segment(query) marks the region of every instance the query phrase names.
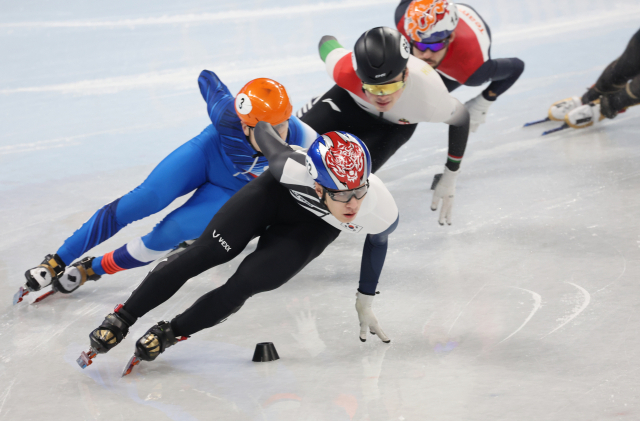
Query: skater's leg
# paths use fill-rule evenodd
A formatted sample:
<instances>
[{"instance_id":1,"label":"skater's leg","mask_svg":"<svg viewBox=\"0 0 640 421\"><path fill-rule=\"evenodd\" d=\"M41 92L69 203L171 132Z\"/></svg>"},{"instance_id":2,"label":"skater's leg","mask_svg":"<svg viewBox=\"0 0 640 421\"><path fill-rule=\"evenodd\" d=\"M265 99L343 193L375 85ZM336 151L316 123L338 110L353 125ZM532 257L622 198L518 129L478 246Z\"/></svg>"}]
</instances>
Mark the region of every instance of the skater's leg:
<instances>
[{"instance_id":1,"label":"skater's leg","mask_svg":"<svg viewBox=\"0 0 640 421\"><path fill-rule=\"evenodd\" d=\"M209 127L191 141L184 144L170 154L156 167L142 184L124 196L98 210L85 224L66 240L57 253L65 264L69 264L87 251L114 235L125 226L130 223L160 211L175 199L191 191L207 181L207 161L201 149L193 142L203 137L210 138L217 135L214 129Z\"/></svg>"},{"instance_id":2,"label":"skater's leg","mask_svg":"<svg viewBox=\"0 0 640 421\"><path fill-rule=\"evenodd\" d=\"M525 65L523 61L517 58L500 58L486 61L465 83L465 85L472 86L479 86L487 82L491 82L488 86L482 93L485 100L494 101L511 87L519 78L523 72Z\"/></svg>"},{"instance_id":3,"label":"skater's leg","mask_svg":"<svg viewBox=\"0 0 640 421\"><path fill-rule=\"evenodd\" d=\"M210 268L229 261L239 254L253 237L261 233L274 220L279 204L276 198L279 191L273 187L283 190L269 172L265 173L247 185L228 200L215 215L200 237L183 252L169 257L150 272L124 305L125 309L136 317L140 317L167 300L188 280Z\"/></svg>"},{"instance_id":4,"label":"skater's leg","mask_svg":"<svg viewBox=\"0 0 640 421\"><path fill-rule=\"evenodd\" d=\"M608 66L603 72L596 83L595 88L601 94L612 93L624 88L629 80L640 74L640 30L638 30L631 39L622 55Z\"/></svg>"},{"instance_id":5,"label":"skater's leg","mask_svg":"<svg viewBox=\"0 0 640 421\"><path fill-rule=\"evenodd\" d=\"M164 255L183 241L195 239L201 235L215 214L221 207L236 191L207 183L199 187L189 200L183 205L172 212L159 223L154 228L149 234L135 239L123 246L109 253L94 259L92 265L95 272L100 275L106 273L111 274L124 270L146 265Z\"/></svg>"},{"instance_id":6,"label":"skater's leg","mask_svg":"<svg viewBox=\"0 0 640 421\"><path fill-rule=\"evenodd\" d=\"M256 250L245 258L234 275L222 286L204 295L182 314L173 319L171 323L174 333L178 336L189 336L203 329L216 325L237 311L247 299L258 293L276 289L288 281L314 259L321 254L326 247L337 238L339 231L320 220L316 221L290 224L279 223L269 227L261 237Z\"/></svg>"}]
</instances>

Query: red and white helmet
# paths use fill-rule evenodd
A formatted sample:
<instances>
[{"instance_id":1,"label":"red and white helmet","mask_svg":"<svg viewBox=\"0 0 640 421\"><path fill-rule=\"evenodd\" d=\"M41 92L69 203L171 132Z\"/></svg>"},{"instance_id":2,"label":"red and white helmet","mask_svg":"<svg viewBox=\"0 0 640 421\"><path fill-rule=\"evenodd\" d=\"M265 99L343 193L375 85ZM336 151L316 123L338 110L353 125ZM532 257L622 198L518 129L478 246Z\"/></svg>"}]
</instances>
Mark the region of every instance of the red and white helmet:
<instances>
[{"instance_id":1,"label":"red and white helmet","mask_svg":"<svg viewBox=\"0 0 640 421\"><path fill-rule=\"evenodd\" d=\"M455 29L459 20L457 6L447 0L414 0L410 4L405 14L404 27L407 35L413 42L430 43L438 42L450 36Z\"/></svg>"}]
</instances>

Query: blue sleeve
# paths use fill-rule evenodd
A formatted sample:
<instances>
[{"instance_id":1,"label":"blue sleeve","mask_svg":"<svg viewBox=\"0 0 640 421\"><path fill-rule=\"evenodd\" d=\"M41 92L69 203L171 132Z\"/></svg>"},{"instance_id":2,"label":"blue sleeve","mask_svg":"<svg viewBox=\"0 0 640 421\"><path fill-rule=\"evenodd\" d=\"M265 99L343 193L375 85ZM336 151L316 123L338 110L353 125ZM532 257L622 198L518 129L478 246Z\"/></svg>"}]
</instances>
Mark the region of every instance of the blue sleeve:
<instances>
[{"instance_id":1,"label":"blue sleeve","mask_svg":"<svg viewBox=\"0 0 640 421\"><path fill-rule=\"evenodd\" d=\"M198 78L198 82L201 93L207 105L207 112L213 124L216 125L222 114L217 109L219 105L226 105L229 98L233 98L228 88L221 81L213 71L203 70Z\"/></svg>"},{"instance_id":2,"label":"blue sleeve","mask_svg":"<svg viewBox=\"0 0 640 421\"><path fill-rule=\"evenodd\" d=\"M365 241L363 252L359 285L358 291L363 294L368 295L375 295L378 282L385 261L388 245L388 236L396 229L399 222L399 215L395 222L383 232L378 234L368 234Z\"/></svg>"},{"instance_id":3,"label":"blue sleeve","mask_svg":"<svg viewBox=\"0 0 640 421\"><path fill-rule=\"evenodd\" d=\"M296 116L292 115L289 120L289 130L287 140L286 140L289 145L295 145L299 146L303 148L308 148L319 135L309 126L305 123L298 119Z\"/></svg>"}]
</instances>

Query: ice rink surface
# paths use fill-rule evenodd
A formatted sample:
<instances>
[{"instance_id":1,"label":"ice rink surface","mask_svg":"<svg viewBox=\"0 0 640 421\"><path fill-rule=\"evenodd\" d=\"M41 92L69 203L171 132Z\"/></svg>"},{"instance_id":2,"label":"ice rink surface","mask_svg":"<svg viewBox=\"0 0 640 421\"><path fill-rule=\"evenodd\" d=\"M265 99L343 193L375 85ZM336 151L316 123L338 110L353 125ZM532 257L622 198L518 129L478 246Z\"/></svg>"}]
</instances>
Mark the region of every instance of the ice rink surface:
<instances>
[{"instance_id":1,"label":"ice rink surface","mask_svg":"<svg viewBox=\"0 0 640 421\"><path fill-rule=\"evenodd\" d=\"M152 324L180 313L201 295L225 282L237 265L237 259L191 280L175 297L140 320L123 343L82 371L74 361L88 346L88 334L116 304L124 302L147 268L106 276L68 296L58 294L38 304L11 306L11 297L24 280L23 271L38 264L98 208L136 187L165 155L200 132L209 122L196 82L201 69L215 70L234 93L252 77L271 77L286 85L296 109L332 85L316 50L321 35L333 34L349 49L364 30L380 25L393 26L394 0L324 1L136 2L22 1L0 5L0 298L0 418L4 420L392 420L640 420L640 219L640 109L633 109L596 127L539 137L551 124L524 129L522 123L544 117L551 102L584 92L609 62L621 53L640 22L640 7L636 0L469 0L493 30L492 57L519 57L527 64L522 78L492 106L486 124L472 134L459 177L452 226L441 227L429 207L431 179L445 164L448 131L444 124L421 124L413 137L379 172L399 204L402 223L393 235L374 310L392 342L387 346L374 337L361 344L354 306L363 237L344 234L317 259L281 289L254 297L225 323L199 333L122 379L119 373L133 351L133 344ZM131 225L90 253L106 253L149 230L167 211ZM273 341L282 359L271 363L251 363L255 343ZM463 88L453 92L462 102L480 93L480 88Z\"/></svg>"}]
</instances>

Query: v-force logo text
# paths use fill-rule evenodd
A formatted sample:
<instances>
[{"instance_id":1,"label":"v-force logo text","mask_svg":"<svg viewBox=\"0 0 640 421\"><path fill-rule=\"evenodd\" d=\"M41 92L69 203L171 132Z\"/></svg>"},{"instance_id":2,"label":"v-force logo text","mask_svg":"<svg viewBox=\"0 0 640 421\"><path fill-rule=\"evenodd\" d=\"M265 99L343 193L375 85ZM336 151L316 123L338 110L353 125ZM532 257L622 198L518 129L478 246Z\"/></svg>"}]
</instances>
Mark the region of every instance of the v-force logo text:
<instances>
[{"instance_id":1,"label":"v-force logo text","mask_svg":"<svg viewBox=\"0 0 640 421\"><path fill-rule=\"evenodd\" d=\"M219 237L218 241L227 252L229 252L231 249L230 245L220 236L220 233L216 234L216 230L214 228L213 234L213 238L217 238Z\"/></svg>"}]
</instances>

